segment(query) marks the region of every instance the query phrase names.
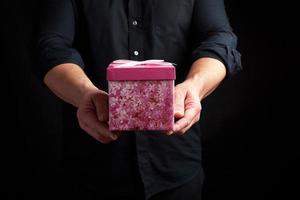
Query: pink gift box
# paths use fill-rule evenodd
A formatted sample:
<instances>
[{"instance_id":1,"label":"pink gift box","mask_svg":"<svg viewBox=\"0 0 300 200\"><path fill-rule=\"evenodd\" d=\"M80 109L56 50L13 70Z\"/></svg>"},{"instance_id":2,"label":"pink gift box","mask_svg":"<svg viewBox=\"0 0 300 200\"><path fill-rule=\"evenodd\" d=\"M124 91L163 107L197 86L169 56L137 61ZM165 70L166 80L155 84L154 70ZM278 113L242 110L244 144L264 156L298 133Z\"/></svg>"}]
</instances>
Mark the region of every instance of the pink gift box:
<instances>
[{"instance_id":1,"label":"pink gift box","mask_svg":"<svg viewBox=\"0 0 300 200\"><path fill-rule=\"evenodd\" d=\"M109 95L109 129L112 131L146 131L155 130L166 131L173 130L174 122L174 91L175 69L172 63L165 62L161 60L133 61L127 60L118 60L111 63L107 69L107 75Z\"/></svg>"}]
</instances>

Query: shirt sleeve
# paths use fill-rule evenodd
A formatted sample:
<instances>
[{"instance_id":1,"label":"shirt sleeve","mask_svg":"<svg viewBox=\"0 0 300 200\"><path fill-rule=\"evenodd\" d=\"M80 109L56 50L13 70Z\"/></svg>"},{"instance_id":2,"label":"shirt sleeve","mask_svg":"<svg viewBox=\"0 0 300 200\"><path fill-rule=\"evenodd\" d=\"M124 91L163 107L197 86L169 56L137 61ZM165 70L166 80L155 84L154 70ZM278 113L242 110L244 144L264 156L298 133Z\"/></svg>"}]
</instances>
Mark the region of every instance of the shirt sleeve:
<instances>
[{"instance_id":1,"label":"shirt sleeve","mask_svg":"<svg viewBox=\"0 0 300 200\"><path fill-rule=\"evenodd\" d=\"M35 67L35 71L39 78L43 79L47 72L54 67L60 64L68 63L72 63L76 64L82 68L84 68L84 63L79 53L76 49L72 48L75 34L76 24L74 4L71 0L44 0L41 6L41 17L37 45L37 63Z\"/></svg>"},{"instance_id":2,"label":"shirt sleeve","mask_svg":"<svg viewBox=\"0 0 300 200\"><path fill-rule=\"evenodd\" d=\"M241 60L241 54L237 50L237 36L233 33L226 14L224 2L223 0L196 0L194 10L192 23L193 27L192 29L194 49L192 53L192 62L193 62L200 58L205 57L209 57L217 59L224 63L227 71L227 77L230 77L242 69Z\"/></svg>"}]
</instances>

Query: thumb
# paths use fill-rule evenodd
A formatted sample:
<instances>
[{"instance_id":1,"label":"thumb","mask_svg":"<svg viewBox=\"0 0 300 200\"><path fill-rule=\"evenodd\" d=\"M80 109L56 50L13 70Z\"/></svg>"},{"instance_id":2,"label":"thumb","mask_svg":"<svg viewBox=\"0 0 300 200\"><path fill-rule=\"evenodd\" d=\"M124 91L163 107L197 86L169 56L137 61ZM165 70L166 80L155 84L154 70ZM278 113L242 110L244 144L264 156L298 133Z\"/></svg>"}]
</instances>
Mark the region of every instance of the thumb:
<instances>
[{"instance_id":1,"label":"thumb","mask_svg":"<svg viewBox=\"0 0 300 200\"><path fill-rule=\"evenodd\" d=\"M184 105L185 99L185 92L184 92L181 90L175 88L175 110L174 115L175 113L175 118L182 118L184 115L184 111L185 103Z\"/></svg>"},{"instance_id":2,"label":"thumb","mask_svg":"<svg viewBox=\"0 0 300 200\"><path fill-rule=\"evenodd\" d=\"M104 122L108 121L108 97L106 93L102 93L98 92L100 93L95 94L92 99L95 106L97 117L98 120L102 122Z\"/></svg>"}]
</instances>

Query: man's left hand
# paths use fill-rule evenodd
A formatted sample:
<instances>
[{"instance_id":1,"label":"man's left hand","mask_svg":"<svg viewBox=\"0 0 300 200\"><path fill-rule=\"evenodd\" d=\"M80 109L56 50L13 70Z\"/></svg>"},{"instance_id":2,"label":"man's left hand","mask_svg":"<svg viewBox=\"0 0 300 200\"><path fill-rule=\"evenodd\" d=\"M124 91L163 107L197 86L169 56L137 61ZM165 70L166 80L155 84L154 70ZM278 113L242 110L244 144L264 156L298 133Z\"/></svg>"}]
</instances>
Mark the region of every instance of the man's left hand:
<instances>
[{"instance_id":1,"label":"man's left hand","mask_svg":"<svg viewBox=\"0 0 300 200\"><path fill-rule=\"evenodd\" d=\"M175 122L174 129L173 131L166 133L169 135L174 134L183 135L187 130L191 128L191 126L200 120L201 106L201 104L199 96L199 92L195 86L190 82L188 81L182 82L184 83L178 84L175 88L175 116L174 116L177 121Z\"/></svg>"}]
</instances>

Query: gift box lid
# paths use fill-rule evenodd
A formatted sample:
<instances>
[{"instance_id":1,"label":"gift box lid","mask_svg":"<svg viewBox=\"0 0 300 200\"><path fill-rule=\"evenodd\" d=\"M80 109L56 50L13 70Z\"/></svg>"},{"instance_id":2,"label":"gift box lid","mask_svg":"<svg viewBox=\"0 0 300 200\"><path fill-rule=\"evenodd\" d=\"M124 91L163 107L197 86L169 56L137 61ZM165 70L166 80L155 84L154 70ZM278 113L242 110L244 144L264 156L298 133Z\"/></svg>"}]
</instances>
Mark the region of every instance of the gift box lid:
<instances>
[{"instance_id":1,"label":"gift box lid","mask_svg":"<svg viewBox=\"0 0 300 200\"><path fill-rule=\"evenodd\" d=\"M116 60L109 65L107 69L107 79L108 81L125 80L175 80L176 76L175 68L173 64L168 62L166 62L163 60L149 60L143 61L121 60Z\"/></svg>"}]
</instances>

